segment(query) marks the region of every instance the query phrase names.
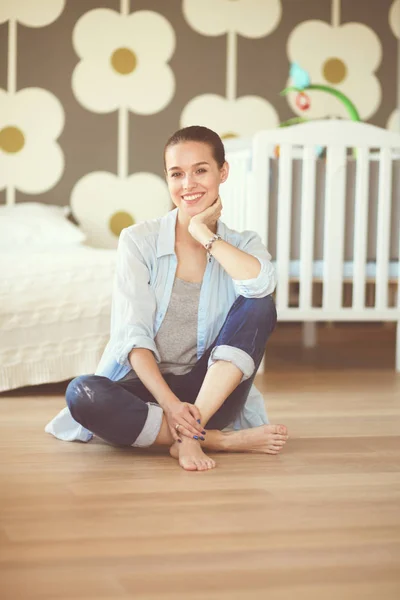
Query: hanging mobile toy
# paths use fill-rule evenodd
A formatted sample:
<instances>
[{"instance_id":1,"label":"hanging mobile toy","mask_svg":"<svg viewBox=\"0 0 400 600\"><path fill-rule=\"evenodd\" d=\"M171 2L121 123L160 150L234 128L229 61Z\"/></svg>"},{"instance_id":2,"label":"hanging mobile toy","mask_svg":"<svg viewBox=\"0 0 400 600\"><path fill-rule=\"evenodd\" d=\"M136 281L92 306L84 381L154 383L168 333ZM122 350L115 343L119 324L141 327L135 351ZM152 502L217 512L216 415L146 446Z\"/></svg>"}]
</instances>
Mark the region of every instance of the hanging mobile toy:
<instances>
[{"instance_id":1,"label":"hanging mobile toy","mask_svg":"<svg viewBox=\"0 0 400 600\"><path fill-rule=\"evenodd\" d=\"M307 94L305 94L305 90L312 90L321 91L332 95L342 102L349 114L350 119L356 121L361 121L360 116L355 106L347 96L338 90L330 86L318 84L311 84L310 75L296 63L292 63L290 69L290 76L295 86L293 86L286 88L279 94L285 96L290 92L298 92L296 99L297 106L302 110L306 110L310 107L311 103Z\"/></svg>"},{"instance_id":2,"label":"hanging mobile toy","mask_svg":"<svg viewBox=\"0 0 400 600\"><path fill-rule=\"evenodd\" d=\"M294 85L286 88L280 92L280 96L285 96L291 92L297 92L295 100L297 106L301 111L305 111L309 109L311 105L310 97L305 92L305 90L313 90L328 93L334 96L343 103L348 113L351 120L356 121L361 121L360 116L355 106L347 96L335 88L326 85L316 84L311 84L310 74L297 63L292 63L290 69L289 73ZM311 120L304 117L298 116L281 123L279 127L284 127L304 122ZM318 147L317 155L322 154L322 147ZM279 155L279 150L277 147L274 154Z\"/></svg>"},{"instance_id":3,"label":"hanging mobile toy","mask_svg":"<svg viewBox=\"0 0 400 600\"><path fill-rule=\"evenodd\" d=\"M297 94L296 99L296 105L297 105L299 109L304 111L309 109L311 104L309 96L303 92L301 92Z\"/></svg>"}]
</instances>

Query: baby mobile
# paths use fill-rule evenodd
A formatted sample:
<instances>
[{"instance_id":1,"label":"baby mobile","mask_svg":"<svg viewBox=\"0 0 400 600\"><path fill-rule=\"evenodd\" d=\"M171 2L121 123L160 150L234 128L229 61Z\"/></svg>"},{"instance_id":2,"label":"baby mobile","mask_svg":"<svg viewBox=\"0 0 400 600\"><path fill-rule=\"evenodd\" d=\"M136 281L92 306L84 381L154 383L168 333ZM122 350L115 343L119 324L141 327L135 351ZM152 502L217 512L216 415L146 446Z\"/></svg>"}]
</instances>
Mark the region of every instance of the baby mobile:
<instances>
[{"instance_id":1,"label":"baby mobile","mask_svg":"<svg viewBox=\"0 0 400 600\"><path fill-rule=\"evenodd\" d=\"M298 108L302 111L307 111L311 105L311 99L305 90L314 90L330 94L334 96L343 103L348 113L351 120L356 121L362 121L357 109L350 99L340 91L328 85L316 84L312 84L309 73L296 63L292 63L289 72L293 85L284 89L280 93L281 96L285 96L291 92L297 92L295 101ZM306 117L298 116L283 122L278 126L285 127L304 122L309 121ZM317 153L320 157L323 151L323 147L317 147ZM276 156L279 156L279 148L276 146L275 151Z\"/></svg>"}]
</instances>

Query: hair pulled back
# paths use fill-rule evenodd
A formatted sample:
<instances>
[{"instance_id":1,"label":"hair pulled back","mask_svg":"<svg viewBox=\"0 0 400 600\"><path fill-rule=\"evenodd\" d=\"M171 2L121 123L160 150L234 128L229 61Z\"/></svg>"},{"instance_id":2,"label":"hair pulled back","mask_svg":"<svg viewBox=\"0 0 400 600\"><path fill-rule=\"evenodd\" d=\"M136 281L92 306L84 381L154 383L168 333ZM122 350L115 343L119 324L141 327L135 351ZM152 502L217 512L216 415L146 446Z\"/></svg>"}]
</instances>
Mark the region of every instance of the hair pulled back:
<instances>
[{"instance_id":1,"label":"hair pulled back","mask_svg":"<svg viewBox=\"0 0 400 600\"><path fill-rule=\"evenodd\" d=\"M165 155L168 148L177 144L184 142L201 142L209 145L215 160L221 169L225 161L225 150L221 139L217 133L207 127L195 125L193 126L185 127L175 132L168 140L164 149L164 168L165 166Z\"/></svg>"}]
</instances>

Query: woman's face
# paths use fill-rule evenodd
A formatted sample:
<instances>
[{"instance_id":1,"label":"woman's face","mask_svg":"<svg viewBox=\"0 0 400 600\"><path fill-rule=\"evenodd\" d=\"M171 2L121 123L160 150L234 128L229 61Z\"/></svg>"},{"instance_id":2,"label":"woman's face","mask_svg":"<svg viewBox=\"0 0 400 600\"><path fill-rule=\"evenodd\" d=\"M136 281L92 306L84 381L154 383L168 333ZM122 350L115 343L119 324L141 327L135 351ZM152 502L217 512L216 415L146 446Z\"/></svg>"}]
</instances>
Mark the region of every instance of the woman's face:
<instances>
[{"instance_id":1,"label":"woman's face","mask_svg":"<svg viewBox=\"0 0 400 600\"><path fill-rule=\"evenodd\" d=\"M207 143L190 141L176 144L167 148L165 157L166 167L166 178L170 194L173 202L183 214L192 217L210 207L219 195L219 186L226 180L229 170L227 162L220 169L214 158L211 147Z\"/></svg>"}]
</instances>

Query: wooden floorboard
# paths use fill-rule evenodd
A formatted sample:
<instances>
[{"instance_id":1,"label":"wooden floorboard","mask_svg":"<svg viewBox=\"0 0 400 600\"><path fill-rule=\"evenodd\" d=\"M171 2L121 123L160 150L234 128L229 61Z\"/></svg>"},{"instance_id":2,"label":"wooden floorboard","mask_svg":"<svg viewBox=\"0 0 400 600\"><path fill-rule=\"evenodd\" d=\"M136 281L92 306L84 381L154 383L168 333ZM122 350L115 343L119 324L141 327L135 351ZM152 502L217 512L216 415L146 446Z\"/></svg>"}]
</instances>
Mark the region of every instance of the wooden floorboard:
<instances>
[{"instance_id":1,"label":"wooden floorboard","mask_svg":"<svg viewBox=\"0 0 400 600\"><path fill-rule=\"evenodd\" d=\"M267 374L257 376L257 384L265 397L270 420L287 424L291 437L281 456L211 454L218 463L214 471L187 474L165 452L113 448L96 439L87 444L61 442L43 432L44 425L64 404L65 383L6 392L0 398L0 600L97 600L141 599L146 600L293 600L351 600L366 599L399 600L400 588L400 376L393 371L393 328L321 328L319 351L301 349L299 328L286 326L277 331L267 352Z\"/></svg>"}]
</instances>

